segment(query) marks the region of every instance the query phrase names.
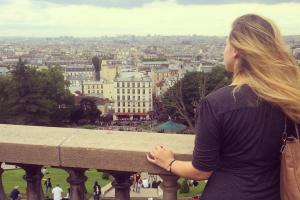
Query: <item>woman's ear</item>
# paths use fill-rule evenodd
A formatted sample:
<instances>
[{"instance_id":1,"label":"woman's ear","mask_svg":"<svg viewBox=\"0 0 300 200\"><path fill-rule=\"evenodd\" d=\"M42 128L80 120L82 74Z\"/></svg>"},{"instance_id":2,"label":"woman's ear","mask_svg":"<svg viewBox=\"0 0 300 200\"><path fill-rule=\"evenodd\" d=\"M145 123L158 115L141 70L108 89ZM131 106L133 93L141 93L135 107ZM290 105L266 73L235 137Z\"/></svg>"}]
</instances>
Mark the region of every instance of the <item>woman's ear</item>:
<instances>
[{"instance_id":1,"label":"woman's ear","mask_svg":"<svg viewBox=\"0 0 300 200\"><path fill-rule=\"evenodd\" d=\"M239 56L239 54L236 48L232 47L233 49L233 56L234 58L238 58Z\"/></svg>"}]
</instances>

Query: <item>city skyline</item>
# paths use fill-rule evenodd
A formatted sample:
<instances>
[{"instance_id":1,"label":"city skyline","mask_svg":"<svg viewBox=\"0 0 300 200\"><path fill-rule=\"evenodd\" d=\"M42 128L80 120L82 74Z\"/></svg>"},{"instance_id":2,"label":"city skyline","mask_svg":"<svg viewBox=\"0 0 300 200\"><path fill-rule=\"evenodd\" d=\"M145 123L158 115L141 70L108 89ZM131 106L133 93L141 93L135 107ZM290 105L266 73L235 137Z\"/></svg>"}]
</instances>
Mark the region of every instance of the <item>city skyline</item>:
<instances>
[{"instance_id":1,"label":"city skyline","mask_svg":"<svg viewBox=\"0 0 300 200\"><path fill-rule=\"evenodd\" d=\"M48 0L0 0L0 37L56 37L63 36L86 37L114 36L123 35L170 35L172 36L179 35L225 36L229 33L231 24L236 18L244 14L252 13L259 14L274 20L284 35L300 35L300 1L282 0L267 0L259 1L255 0L249 1L223 0L215 0L211 1L199 0L119 0L110 1L100 0L90 0L84 1L76 0L70 1Z\"/></svg>"}]
</instances>

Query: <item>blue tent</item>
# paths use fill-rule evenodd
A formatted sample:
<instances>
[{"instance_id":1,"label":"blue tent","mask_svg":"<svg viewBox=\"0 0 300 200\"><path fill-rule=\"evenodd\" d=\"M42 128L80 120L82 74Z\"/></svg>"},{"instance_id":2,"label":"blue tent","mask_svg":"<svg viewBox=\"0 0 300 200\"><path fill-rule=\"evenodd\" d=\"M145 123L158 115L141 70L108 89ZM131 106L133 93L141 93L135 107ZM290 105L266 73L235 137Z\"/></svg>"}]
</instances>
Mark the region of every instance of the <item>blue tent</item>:
<instances>
[{"instance_id":1,"label":"blue tent","mask_svg":"<svg viewBox=\"0 0 300 200\"><path fill-rule=\"evenodd\" d=\"M185 125L173 122L174 121L169 120L169 121L163 123L159 125L154 128L156 131L171 132L179 132L183 131L188 128Z\"/></svg>"}]
</instances>

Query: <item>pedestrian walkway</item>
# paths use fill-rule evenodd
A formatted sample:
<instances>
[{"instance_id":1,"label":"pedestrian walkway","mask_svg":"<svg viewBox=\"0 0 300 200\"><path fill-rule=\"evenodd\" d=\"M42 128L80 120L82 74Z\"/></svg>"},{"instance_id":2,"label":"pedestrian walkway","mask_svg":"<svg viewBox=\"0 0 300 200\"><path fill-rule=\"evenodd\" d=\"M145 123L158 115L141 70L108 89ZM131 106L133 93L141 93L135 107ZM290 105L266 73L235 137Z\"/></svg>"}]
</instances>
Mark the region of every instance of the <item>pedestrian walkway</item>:
<instances>
[{"instance_id":1,"label":"pedestrian walkway","mask_svg":"<svg viewBox=\"0 0 300 200\"><path fill-rule=\"evenodd\" d=\"M162 197L163 193L163 191L159 188L161 187L155 188L142 188L141 186L140 192L133 192L131 189L130 193L130 197L135 198L155 198ZM101 189L102 195L103 193L103 198L114 198L115 196L115 190L110 183ZM142 180L143 178L147 178L149 177L148 173L142 173L141 176ZM93 198L89 199L92 200L93 200ZM160 179L161 178L157 179L160 180Z\"/></svg>"},{"instance_id":2,"label":"pedestrian walkway","mask_svg":"<svg viewBox=\"0 0 300 200\"><path fill-rule=\"evenodd\" d=\"M156 189L157 188L141 188L141 189L139 193L131 191L130 193L130 197L141 197L150 198L148 197L156 198L162 196L162 192L160 188ZM113 198L115 195L115 190L113 189L109 190L104 196L105 197Z\"/></svg>"}]
</instances>

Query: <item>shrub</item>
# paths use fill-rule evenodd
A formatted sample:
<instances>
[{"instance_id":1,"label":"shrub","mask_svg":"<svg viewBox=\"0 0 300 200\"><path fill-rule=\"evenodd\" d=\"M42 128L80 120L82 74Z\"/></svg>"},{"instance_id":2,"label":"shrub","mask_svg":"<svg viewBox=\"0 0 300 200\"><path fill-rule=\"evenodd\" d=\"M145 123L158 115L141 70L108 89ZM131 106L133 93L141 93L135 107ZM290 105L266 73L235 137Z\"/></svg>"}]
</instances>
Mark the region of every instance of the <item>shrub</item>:
<instances>
[{"instance_id":1,"label":"shrub","mask_svg":"<svg viewBox=\"0 0 300 200\"><path fill-rule=\"evenodd\" d=\"M102 175L102 179L104 179L108 180L109 178L109 174L104 172Z\"/></svg>"},{"instance_id":2,"label":"shrub","mask_svg":"<svg viewBox=\"0 0 300 200\"><path fill-rule=\"evenodd\" d=\"M187 181L188 180L184 180L181 185L180 188L180 193L189 193L189 187Z\"/></svg>"}]
</instances>

